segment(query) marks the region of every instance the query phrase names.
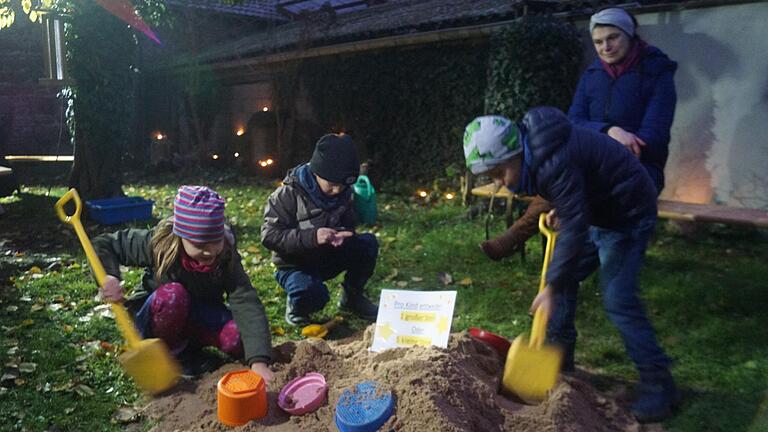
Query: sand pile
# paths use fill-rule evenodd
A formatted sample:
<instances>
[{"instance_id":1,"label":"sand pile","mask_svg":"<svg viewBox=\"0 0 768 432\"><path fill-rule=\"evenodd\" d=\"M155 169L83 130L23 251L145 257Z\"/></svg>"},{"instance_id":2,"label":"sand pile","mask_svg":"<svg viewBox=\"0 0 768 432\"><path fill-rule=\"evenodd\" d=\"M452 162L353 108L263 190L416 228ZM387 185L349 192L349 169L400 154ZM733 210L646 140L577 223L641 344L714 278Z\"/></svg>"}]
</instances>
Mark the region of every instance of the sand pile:
<instances>
[{"instance_id":1,"label":"sand pile","mask_svg":"<svg viewBox=\"0 0 768 432\"><path fill-rule=\"evenodd\" d=\"M599 394L590 384L572 377L563 376L549 400L537 406L521 405L496 394L503 364L495 351L464 333L452 334L448 349L416 347L372 353L367 350L371 343L373 327L369 327L360 337L337 341L307 340L296 343L288 342L275 348L275 378L269 387L269 412L267 417L235 429L246 431L334 431L335 404L344 389L368 379L378 380L392 391L396 399L396 411L381 430L386 431L550 431L565 432L588 431L636 431L641 429L623 407ZM230 364L193 382L184 383L171 394L155 399L143 413L158 422L153 431L224 431L233 429L219 423L216 416L216 386L218 379L228 371L242 369L242 365ZM276 406L276 394L289 380L308 372L321 372L329 383L328 403L315 412L292 418Z\"/></svg>"}]
</instances>

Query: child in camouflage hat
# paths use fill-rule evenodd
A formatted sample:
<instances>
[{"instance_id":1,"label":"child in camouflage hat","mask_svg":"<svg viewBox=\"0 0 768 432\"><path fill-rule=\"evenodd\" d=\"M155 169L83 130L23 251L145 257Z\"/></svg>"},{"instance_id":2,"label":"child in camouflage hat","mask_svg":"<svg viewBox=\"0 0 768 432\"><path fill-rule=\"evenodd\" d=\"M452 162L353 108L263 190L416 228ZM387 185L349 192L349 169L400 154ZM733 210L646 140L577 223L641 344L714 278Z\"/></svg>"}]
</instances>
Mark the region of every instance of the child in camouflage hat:
<instances>
[{"instance_id":1,"label":"child in camouflage hat","mask_svg":"<svg viewBox=\"0 0 768 432\"><path fill-rule=\"evenodd\" d=\"M548 215L548 224L558 230L559 238L547 273L546 288L532 301L531 312L541 307L548 317L548 339L562 346L565 352L563 370L573 369L573 356L577 334L574 322L579 283L599 267L605 311L622 336L628 354L639 372L640 384L633 412L640 422L656 421L668 417L680 397L669 369L671 360L659 345L639 297L638 277L647 243L654 229L657 217L656 188L651 178L636 157L616 141L604 134L573 126L562 112L554 108L543 107L530 110L519 125L498 116L479 117L468 125L464 138L464 151L467 167L475 174L487 173L498 184L528 195L539 194L555 207Z\"/></svg>"}]
</instances>

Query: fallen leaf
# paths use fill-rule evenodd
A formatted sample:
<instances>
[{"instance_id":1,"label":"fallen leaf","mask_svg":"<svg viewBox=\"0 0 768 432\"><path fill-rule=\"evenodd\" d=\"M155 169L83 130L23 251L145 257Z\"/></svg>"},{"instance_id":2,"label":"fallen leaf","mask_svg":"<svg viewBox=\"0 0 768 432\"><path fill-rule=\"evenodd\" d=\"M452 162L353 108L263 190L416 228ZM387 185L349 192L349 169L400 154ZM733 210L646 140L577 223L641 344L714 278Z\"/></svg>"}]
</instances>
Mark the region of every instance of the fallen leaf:
<instances>
[{"instance_id":1,"label":"fallen leaf","mask_svg":"<svg viewBox=\"0 0 768 432\"><path fill-rule=\"evenodd\" d=\"M74 327L70 325L66 324L63 327L64 332L68 334L73 332L74 331Z\"/></svg>"},{"instance_id":2,"label":"fallen leaf","mask_svg":"<svg viewBox=\"0 0 768 432\"><path fill-rule=\"evenodd\" d=\"M414 282L419 282L423 281L423 278L422 277L418 277L414 276L415 277L411 277L411 280Z\"/></svg>"},{"instance_id":3,"label":"fallen leaf","mask_svg":"<svg viewBox=\"0 0 768 432\"><path fill-rule=\"evenodd\" d=\"M32 300L30 296L24 296L18 299L21 301L24 302L31 302L31 300Z\"/></svg>"},{"instance_id":4,"label":"fallen leaf","mask_svg":"<svg viewBox=\"0 0 768 432\"><path fill-rule=\"evenodd\" d=\"M136 409L129 407L120 407L116 412L113 417L118 423L130 423L138 421L140 417L140 413Z\"/></svg>"},{"instance_id":5,"label":"fallen leaf","mask_svg":"<svg viewBox=\"0 0 768 432\"><path fill-rule=\"evenodd\" d=\"M24 326L30 326L34 324L34 320L30 319L26 319L22 321L21 325Z\"/></svg>"},{"instance_id":6,"label":"fallen leaf","mask_svg":"<svg viewBox=\"0 0 768 432\"><path fill-rule=\"evenodd\" d=\"M20 375L19 371L16 369L7 369L0 378L0 382L5 383L7 382L16 380Z\"/></svg>"},{"instance_id":7,"label":"fallen leaf","mask_svg":"<svg viewBox=\"0 0 768 432\"><path fill-rule=\"evenodd\" d=\"M397 268L396 268L392 270L392 272L383 279L384 282L388 282L393 280L394 279L398 276L399 272Z\"/></svg>"},{"instance_id":8,"label":"fallen leaf","mask_svg":"<svg viewBox=\"0 0 768 432\"><path fill-rule=\"evenodd\" d=\"M26 384L27 381L25 379L19 378L13 381L16 386L21 386L25 384Z\"/></svg>"},{"instance_id":9,"label":"fallen leaf","mask_svg":"<svg viewBox=\"0 0 768 432\"><path fill-rule=\"evenodd\" d=\"M9 312L16 312L18 310L18 306L13 305L9 305L11 306L6 307L6 311Z\"/></svg>"},{"instance_id":10,"label":"fallen leaf","mask_svg":"<svg viewBox=\"0 0 768 432\"><path fill-rule=\"evenodd\" d=\"M38 303L34 304L33 304L30 309L32 312L36 312L41 310L45 308L45 305Z\"/></svg>"},{"instance_id":11,"label":"fallen leaf","mask_svg":"<svg viewBox=\"0 0 768 432\"><path fill-rule=\"evenodd\" d=\"M452 275L450 273L442 272L438 272L437 274L437 278L439 282L440 282L444 285L450 285L453 281Z\"/></svg>"},{"instance_id":12,"label":"fallen leaf","mask_svg":"<svg viewBox=\"0 0 768 432\"><path fill-rule=\"evenodd\" d=\"M52 312L56 312L61 309L62 309L63 305L60 303L53 303L48 306L48 310Z\"/></svg>"},{"instance_id":13,"label":"fallen leaf","mask_svg":"<svg viewBox=\"0 0 768 432\"><path fill-rule=\"evenodd\" d=\"M18 346L14 346L14 347L9 348L6 353L10 356L13 356L17 354L19 349Z\"/></svg>"},{"instance_id":14,"label":"fallen leaf","mask_svg":"<svg viewBox=\"0 0 768 432\"><path fill-rule=\"evenodd\" d=\"M33 274L38 274L42 273L42 270L37 266L32 266L28 271L28 273Z\"/></svg>"},{"instance_id":15,"label":"fallen leaf","mask_svg":"<svg viewBox=\"0 0 768 432\"><path fill-rule=\"evenodd\" d=\"M39 279L44 277L45 275L40 273L36 273L31 275L32 279Z\"/></svg>"},{"instance_id":16,"label":"fallen leaf","mask_svg":"<svg viewBox=\"0 0 768 432\"><path fill-rule=\"evenodd\" d=\"M67 415L72 413L76 409L73 407L69 407L71 408L66 408L64 409L64 413L67 414Z\"/></svg>"},{"instance_id":17,"label":"fallen leaf","mask_svg":"<svg viewBox=\"0 0 768 432\"><path fill-rule=\"evenodd\" d=\"M37 364L35 363L29 362L26 362L19 364L19 371L23 373L30 373L35 371L37 366Z\"/></svg>"},{"instance_id":18,"label":"fallen leaf","mask_svg":"<svg viewBox=\"0 0 768 432\"><path fill-rule=\"evenodd\" d=\"M95 393L93 389L88 386L84 384L80 384L74 387L74 391L80 396L93 396Z\"/></svg>"},{"instance_id":19,"label":"fallen leaf","mask_svg":"<svg viewBox=\"0 0 768 432\"><path fill-rule=\"evenodd\" d=\"M259 254L260 253L260 249L256 246L251 246L246 249L246 250L251 253Z\"/></svg>"},{"instance_id":20,"label":"fallen leaf","mask_svg":"<svg viewBox=\"0 0 768 432\"><path fill-rule=\"evenodd\" d=\"M108 351L112 351L114 350L114 346L110 343L106 341L101 341L100 344L100 346L103 350Z\"/></svg>"},{"instance_id":21,"label":"fallen leaf","mask_svg":"<svg viewBox=\"0 0 768 432\"><path fill-rule=\"evenodd\" d=\"M413 251L416 252L424 248L423 247L423 246L419 244L413 247Z\"/></svg>"},{"instance_id":22,"label":"fallen leaf","mask_svg":"<svg viewBox=\"0 0 768 432\"><path fill-rule=\"evenodd\" d=\"M396 284L398 287L403 288L407 287L408 286L408 282L406 281L397 281Z\"/></svg>"},{"instance_id":23,"label":"fallen leaf","mask_svg":"<svg viewBox=\"0 0 768 432\"><path fill-rule=\"evenodd\" d=\"M277 336L281 336L285 335L286 332L284 328L280 327L273 327L272 330L272 334Z\"/></svg>"},{"instance_id":24,"label":"fallen leaf","mask_svg":"<svg viewBox=\"0 0 768 432\"><path fill-rule=\"evenodd\" d=\"M471 278L467 277L457 282L458 285L467 286L474 284Z\"/></svg>"}]
</instances>

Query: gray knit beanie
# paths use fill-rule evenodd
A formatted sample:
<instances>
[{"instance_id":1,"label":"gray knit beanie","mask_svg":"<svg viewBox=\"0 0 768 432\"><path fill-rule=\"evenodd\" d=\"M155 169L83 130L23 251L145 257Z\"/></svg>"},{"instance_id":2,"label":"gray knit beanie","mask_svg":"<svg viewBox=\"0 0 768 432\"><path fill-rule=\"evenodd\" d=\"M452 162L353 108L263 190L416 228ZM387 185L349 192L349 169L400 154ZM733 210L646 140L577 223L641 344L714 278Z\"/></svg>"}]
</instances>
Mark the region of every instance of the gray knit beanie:
<instances>
[{"instance_id":1,"label":"gray knit beanie","mask_svg":"<svg viewBox=\"0 0 768 432\"><path fill-rule=\"evenodd\" d=\"M589 28L591 33L597 25L608 25L616 27L622 30L631 38L635 36L636 27L630 14L622 8L607 8L591 16Z\"/></svg>"}]
</instances>

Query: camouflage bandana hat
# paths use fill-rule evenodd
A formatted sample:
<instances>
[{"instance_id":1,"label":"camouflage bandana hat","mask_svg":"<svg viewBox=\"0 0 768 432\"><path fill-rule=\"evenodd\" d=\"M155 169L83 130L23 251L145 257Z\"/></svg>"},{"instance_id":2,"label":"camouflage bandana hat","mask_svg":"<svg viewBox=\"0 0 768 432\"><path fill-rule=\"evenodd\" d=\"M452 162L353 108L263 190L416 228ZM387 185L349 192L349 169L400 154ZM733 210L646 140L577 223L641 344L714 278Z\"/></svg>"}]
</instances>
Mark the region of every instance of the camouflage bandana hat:
<instances>
[{"instance_id":1,"label":"camouflage bandana hat","mask_svg":"<svg viewBox=\"0 0 768 432\"><path fill-rule=\"evenodd\" d=\"M463 141L463 146L467 168L474 174L481 174L514 157L522 154L523 149L518 129L514 122L502 116L492 115L478 117L466 126Z\"/></svg>"}]
</instances>

